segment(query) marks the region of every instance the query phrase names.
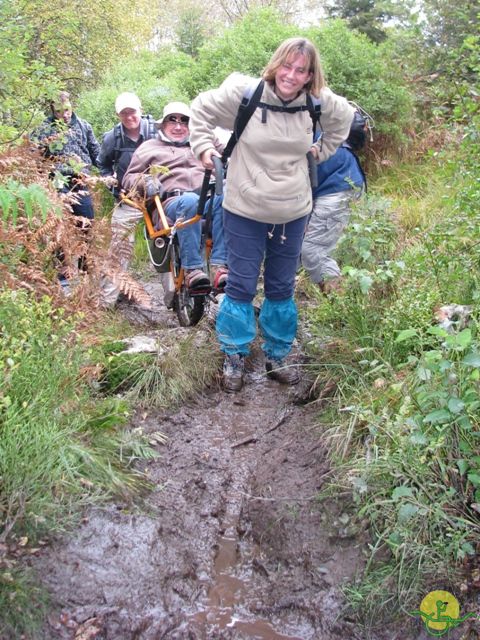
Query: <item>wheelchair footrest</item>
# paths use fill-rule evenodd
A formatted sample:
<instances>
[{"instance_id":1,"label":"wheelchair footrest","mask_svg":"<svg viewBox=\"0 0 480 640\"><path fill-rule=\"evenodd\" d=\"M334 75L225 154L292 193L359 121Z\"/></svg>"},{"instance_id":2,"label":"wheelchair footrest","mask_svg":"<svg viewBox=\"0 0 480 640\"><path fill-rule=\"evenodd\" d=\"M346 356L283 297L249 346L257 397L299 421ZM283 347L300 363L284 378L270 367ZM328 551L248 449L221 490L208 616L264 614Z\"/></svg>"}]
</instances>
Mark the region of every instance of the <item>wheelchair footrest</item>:
<instances>
[{"instance_id":1,"label":"wheelchair footrest","mask_svg":"<svg viewBox=\"0 0 480 640\"><path fill-rule=\"evenodd\" d=\"M209 284L208 286L204 285L200 285L197 287L188 288L188 292L190 296L194 297L195 296L208 296L213 288Z\"/></svg>"}]
</instances>

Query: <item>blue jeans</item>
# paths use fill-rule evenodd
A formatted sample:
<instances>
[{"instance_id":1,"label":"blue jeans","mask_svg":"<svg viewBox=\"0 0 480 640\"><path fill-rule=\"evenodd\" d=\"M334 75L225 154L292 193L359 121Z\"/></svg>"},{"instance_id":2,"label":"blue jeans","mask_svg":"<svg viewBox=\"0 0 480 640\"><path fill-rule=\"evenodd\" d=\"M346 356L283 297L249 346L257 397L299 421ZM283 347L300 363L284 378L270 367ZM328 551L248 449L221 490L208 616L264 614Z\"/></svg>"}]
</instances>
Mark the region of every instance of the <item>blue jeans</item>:
<instances>
[{"instance_id":1,"label":"blue jeans","mask_svg":"<svg viewBox=\"0 0 480 640\"><path fill-rule=\"evenodd\" d=\"M267 358L282 359L290 352L297 329L297 309L293 298L296 270L308 216L280 225L266 224L224 211L224 229L228 256L229 276L226 287L226 295L221 303L216 322L216 332L222 351L228 354L249 354L249 346L256 336L256 323L252 302L257 290L257 284L262 264L264 265L264 286L265 296L259 318L259 324L264 340L262 347Z\"/></svg>"},{"instance_id":2,"label":"blue jeans","mask_svg":"<svg viewBox=\"0 0 480 640\"><path fill-rule=\"evenodd\" d=\"M201 249L201 222L197 222L179 230L178 235L182 265L186 269L204 269L204 261ZM212 233L213 245L210 260L211 264L218 266L227 264L226 250L224 237L223 220L222 196L214 196L212 214ZM169 201L165 207L165 215L174 222L181 217L189 220L197 214L199 195L192 192L185 193ZM205 211L209 207L209 198L205 206Z\"/></svg>"},{"instance_id":3,"label":"blue jeans","mask_svg":"<svg viewBox=\"0 0 480 640\"><path fill-rule=\"evenodd\" d=\"M285 224L274 225L260 222L234 214L225 209L224 216L224 230L228 256L229 275L225 292L231 299L250 303L256 295L258 279L262 263L264 266L264 285L265 297L271 300L285 300L293 296L296 272L308 216L297 219Z\"/></svg>"}]
</instances>

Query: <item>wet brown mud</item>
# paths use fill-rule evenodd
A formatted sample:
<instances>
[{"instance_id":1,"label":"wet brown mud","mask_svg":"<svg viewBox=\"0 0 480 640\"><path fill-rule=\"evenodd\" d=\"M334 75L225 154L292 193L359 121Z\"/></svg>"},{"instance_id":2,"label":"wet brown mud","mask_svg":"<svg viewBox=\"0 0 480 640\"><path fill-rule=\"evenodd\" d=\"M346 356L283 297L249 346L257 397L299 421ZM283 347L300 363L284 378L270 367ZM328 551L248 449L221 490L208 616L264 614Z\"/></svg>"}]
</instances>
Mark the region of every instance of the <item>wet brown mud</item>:
<instances>
[{"instance_id":1,"label":"wet brown mud","mask_svg":"<svg viewBox=\"0 0 480 640\"><path fill-rule=\"evenodd\" d=\"M304 402L309 390L308 380L291 389L265 378L262 356L250 360L246 387L232 396L214 388L174 413L143 413L136 416L131 427L140 426L148 433L160 431L168 437L166 443L157 445L159 457L142 464L155 488L140 507L118 503L88 512L78 530L54 542L31 562L52 599L52 608L39 640L221 640L274 640L407 639L406 634L365 634L343 611L342 585L364 565L365 533L350 528L349 504L342 499L318 501L318 493L330 474L317 404Z\"/></svg>"}]
</instances>

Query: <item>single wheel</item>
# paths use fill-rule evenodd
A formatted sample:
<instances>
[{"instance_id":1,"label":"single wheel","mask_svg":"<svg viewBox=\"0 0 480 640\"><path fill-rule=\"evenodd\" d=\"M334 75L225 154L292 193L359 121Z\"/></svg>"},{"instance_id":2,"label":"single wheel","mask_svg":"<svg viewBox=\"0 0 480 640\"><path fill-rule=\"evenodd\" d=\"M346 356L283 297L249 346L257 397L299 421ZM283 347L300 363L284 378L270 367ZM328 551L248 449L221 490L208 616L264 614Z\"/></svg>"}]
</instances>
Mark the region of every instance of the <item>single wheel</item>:
<instances>
[{"instance_id":1,"label":"single wheel","mask_svg":"<svg viewBox=\"0 0 480 640\"><path fill-rule=\"evenodd\" d=\"M184 327L196 325L199 322L203 315L206 300L204 295L199 295L191 296L185 286L183 286L179 291L175 293L173 301L173 307L178 318L180 325Z\"/></svg>"}]
</instances>

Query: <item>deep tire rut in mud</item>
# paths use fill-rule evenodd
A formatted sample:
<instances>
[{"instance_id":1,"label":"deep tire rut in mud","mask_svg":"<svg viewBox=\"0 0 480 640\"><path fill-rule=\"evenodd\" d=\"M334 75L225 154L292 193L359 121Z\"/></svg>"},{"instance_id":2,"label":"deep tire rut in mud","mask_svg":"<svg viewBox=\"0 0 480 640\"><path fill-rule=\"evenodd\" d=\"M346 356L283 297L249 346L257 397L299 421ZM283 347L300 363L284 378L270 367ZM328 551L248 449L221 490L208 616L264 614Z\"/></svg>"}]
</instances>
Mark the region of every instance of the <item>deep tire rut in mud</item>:
<instances>
[{"instance_id":1,"label":"deep tire rut in mud","mask_svg":"<svg viewBox=\"0 0 480 640\"><path fill-rule=\"evenodd\" d=\"M74 533L56 541L31 561L53 601L42 639L158 640L197 639L331 640L364 638L355 625L342 614L341 584L356 573L363 562L361 534L349 530L348 505L340 500L318 501L317 495L330 471L318 421L319 406L301 402L307 387L288 388L265 378L263 359L251 360L245 388L234 396L213 388L175 413L138 413L131 427L141 426L146 433L160 431L169 438L158 446L159 457L142 463L155 489L141 506L114 504L107 508L90 510Z\"/></svg>"}]
</instances>

